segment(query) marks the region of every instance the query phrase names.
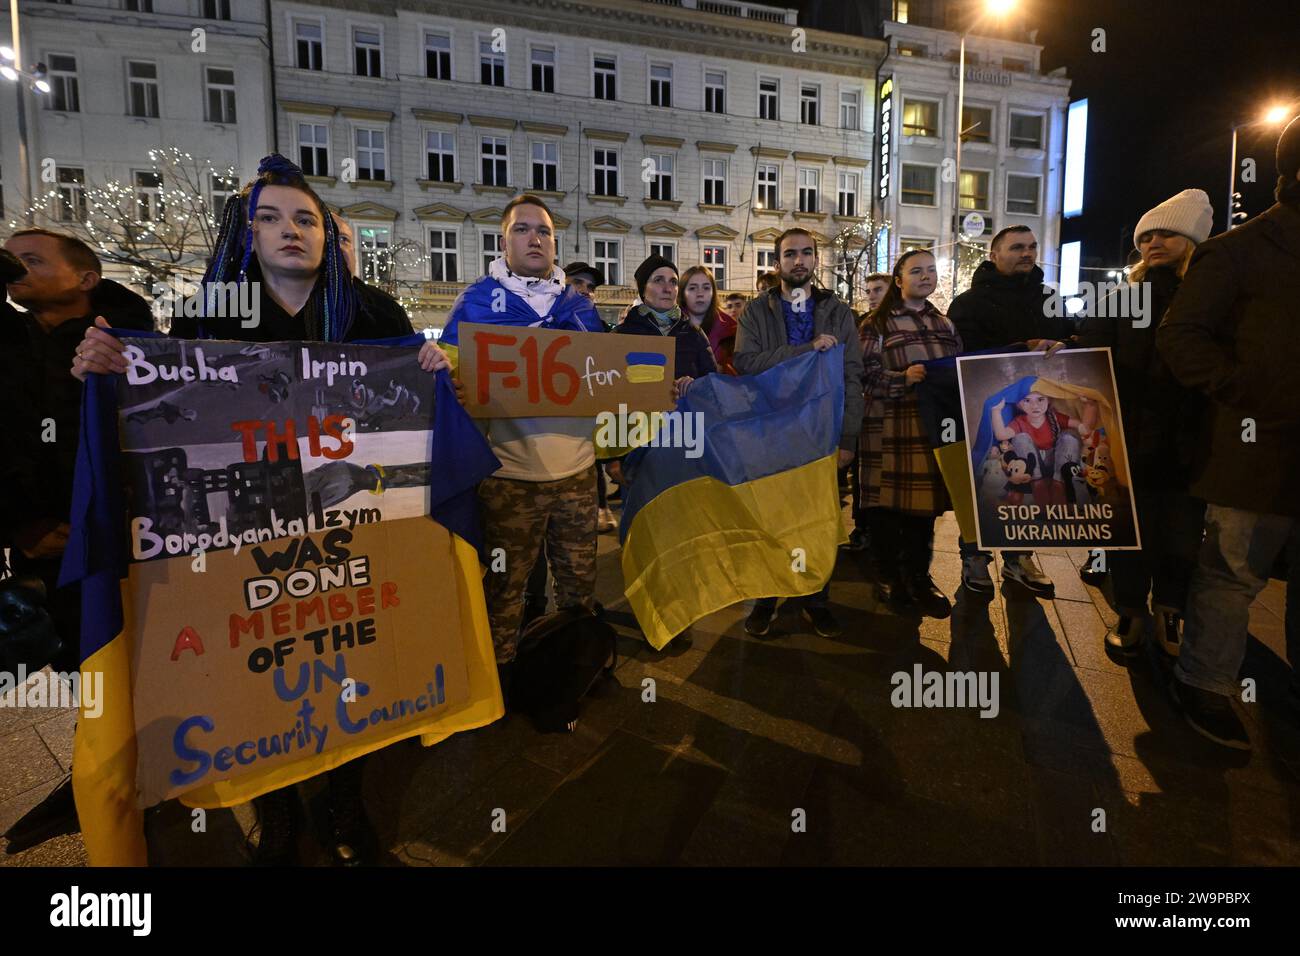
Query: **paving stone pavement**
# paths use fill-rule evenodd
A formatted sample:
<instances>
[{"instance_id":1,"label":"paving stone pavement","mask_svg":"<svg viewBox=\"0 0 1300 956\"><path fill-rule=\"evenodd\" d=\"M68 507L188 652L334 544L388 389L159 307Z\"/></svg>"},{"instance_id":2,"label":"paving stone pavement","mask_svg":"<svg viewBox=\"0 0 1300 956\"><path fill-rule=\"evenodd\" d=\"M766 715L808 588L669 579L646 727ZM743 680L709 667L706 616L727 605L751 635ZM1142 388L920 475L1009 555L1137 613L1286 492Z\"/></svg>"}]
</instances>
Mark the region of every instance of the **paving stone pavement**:
<instances>
[{"instance_id":1,"label":"paving stone pavement","mask_svg":"<svg viewBox=\"0 0 1300 956\"><path fill-rule=\"evenodd\" d=\"M1116 616L1105 596L1077 578L1087 551L1044 551L1040 558L1058 593L1048 602L1008 584L990 602L961 592L955 523L950 514L938 523L933 576L956 601L950 622L898 616L878 605L857 556L842 551L830 593L845 634L833 641L804 632L794 611L783 606L771 634L760 640L743 634L744 604L724 609L694 625L692 648L655 652L640 638L622 593L615 536L601 535L599 596L620 634L616 689L588 702L578 729L571 735L541 735L518 715L427 749L410 740L372 756L365 768L365 796L389 865L687 864L698 865L1300 864L1300 726L1285 708L1284 584L1272 582L1251 610L1251 641L1244 672L1258 681L1258 703L1240 705L1256 749L1249 755L1224 752L1187 729L1166 696L1169 665L1154 648L1129 668L1106 657L1101 638ZM0 707L0 831L41 799L69 771L72 715L57 708L35 711ZM169 801L147 815L151 860L158 865L242 865L253 814L248 806L208 813L207 833L194 834L188 809ZM926 670L984 671L999 678L999 711L989 719L972 710L894 708L891 676L919 664ZM72 834L15 856L0 855L0 865L77 865L86 862L81 839ZM312 780L301 786L312 818L321 819L322 786ZM309 830L303 844L307 862L325 862ZM641 699L645 679L655 681L655 702ZM492 826L504 810L505 832Z\"/></svg>"}]
</instances>

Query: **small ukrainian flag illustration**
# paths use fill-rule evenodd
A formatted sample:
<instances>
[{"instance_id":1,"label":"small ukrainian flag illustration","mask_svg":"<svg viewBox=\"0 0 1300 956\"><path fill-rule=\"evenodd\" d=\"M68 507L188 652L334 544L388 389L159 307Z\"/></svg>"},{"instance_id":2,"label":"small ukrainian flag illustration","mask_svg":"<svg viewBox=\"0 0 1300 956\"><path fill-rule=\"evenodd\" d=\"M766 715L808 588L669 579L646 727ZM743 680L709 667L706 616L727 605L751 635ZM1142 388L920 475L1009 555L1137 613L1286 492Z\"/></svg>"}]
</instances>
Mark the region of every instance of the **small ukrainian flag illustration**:
<instances>
[{"instance_id":1,"label":"small ukrainian flag illustration","mask_svg":"<svg viewBox=\"0 0 1300 956\"><path fill-rule=\"evenodd\" d=\"M627 369L627 380L632 383L639 383L662 382L665 378L666 356L657 353L639 352L630 352L626 354Z\"/></svg>"}]
</instances>

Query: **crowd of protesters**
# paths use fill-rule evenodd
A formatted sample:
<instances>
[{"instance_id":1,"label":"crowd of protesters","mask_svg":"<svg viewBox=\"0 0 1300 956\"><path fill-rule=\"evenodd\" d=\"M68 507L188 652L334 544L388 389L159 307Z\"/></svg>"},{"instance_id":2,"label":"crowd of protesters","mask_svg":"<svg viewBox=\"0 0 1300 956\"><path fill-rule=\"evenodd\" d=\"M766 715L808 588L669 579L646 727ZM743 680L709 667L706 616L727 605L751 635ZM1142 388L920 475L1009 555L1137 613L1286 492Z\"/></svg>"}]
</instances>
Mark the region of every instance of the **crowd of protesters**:
<instances>
[{"instance_id":1,"label":"crowd of protesters","mask_svg":"<svg viewBox=\"0 0 1300 956\"><path fill-rule=\"evenodd\" d=\"M1086 583L1110 586L1120 619L1105 637L1107 649L1129 662L1148 638L1175 661L1171 693L1191 727L1221 745L1249 750L1249 737L1233 707L1246 645L1248 608L1284 556L1287 572L1286 641L1292 676L1289 704L1300 713L1300 504L1292 484L1300 463L1299 344L1288 325L1300 295L1300 124L1298 119L1280 137L1276 205L1244 225L1210 239L1212 211L1203 191L1186 190L1146 212L1133 234L1140 260L1129 280L1151 284L1154 316L1147 324L1089 316L1079 323L1051 302L1032 228L1015 224L998 231L970 286L944 313L931 301L940 277L934 252L914 248L865 281L867 310L859 315L817 282L821 253L813 233L793 227L774 241L776 266L751 297L719 288L709 268L651 255L635 271L637 300L610 329L595 305L606 276L585 261L558 266L553 218L542 198L515 196L502 213L503 254L456 302L447 322L482 321L483 291L499 291L545 328L672 337L677 400L705 375L753 376L804 353L842 348L845 391L837 464L851 474L853 528L844 550L867 555L881 603L894 611L946 618L952 603L930 576L935 519L952 506L918 413L915 387L926 378L926 362L978 350L1111 348L1144 547L1084 568ZM76 670L79 603L76 587L57 587L58 564L68 536L81 383L87 375L126 371L123 345L110 328L152 328L149 303L103 274L95 252L72 236L41 229L14 232L0 256L8 301L0 305L0 369L7 376L11 453L0 466L0 536L12 573L41 580L65 646L55 670ZM617 459L605 462L586 417L488 419L481 427L502 467L477 490L485 549L504 551L504 571L486 573L483 587L502 688L508 696L521 630L549 606L595 605L598 536L615 525L609 505L622 478ZM261 320L251 328L232 318L175 318L170 335L257 341L352 341L410 334L411 322L395 300L357 279L350 227L331 213L294 164L273 155L227 209L204 281L257 282ZM375 848L361 809L359 759L327 773L335 861L346 866L373 858ZM258 863L293 861L303 812L293 787L259 798ZM77 825L67 783L5 834L14 853ZM1030 552L1002 551L1001 581L1047 598L1055 587ZM962 587L973 597L993 594L992 555L962 540ZM795 603L816 635L839 637L829 584ZM755 600L743 628L757 638L771 634L778 598ZM430 341L413 358L428 372L455 367L455 357ZM52 419L59 440L40 439Z\"/></svg>"}]
</instances>

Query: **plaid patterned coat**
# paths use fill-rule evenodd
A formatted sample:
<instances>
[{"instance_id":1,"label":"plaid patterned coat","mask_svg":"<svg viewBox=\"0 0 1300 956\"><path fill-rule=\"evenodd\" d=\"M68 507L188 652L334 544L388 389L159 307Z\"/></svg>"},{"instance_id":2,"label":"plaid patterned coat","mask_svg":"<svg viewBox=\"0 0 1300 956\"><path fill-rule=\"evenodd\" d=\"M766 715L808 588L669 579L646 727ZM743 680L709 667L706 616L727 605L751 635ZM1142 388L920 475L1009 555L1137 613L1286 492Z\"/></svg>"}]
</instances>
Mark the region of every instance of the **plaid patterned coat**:
<instances>
[{"instance_id":1,"label":"plaid patterned coat","mask_svg":"<svg viewBox=\"0 0 1300 956\"><path fill-rule=\"evenodd\" d=\"M863 507L886 507L914 515L937 516L952 507L924 428L913 391L904 383L904 371L912 363L959 354L962 350L961 339L952 323L929 302L918 312L899 307L888 317L883 338L869 323L864 322L860 331L863 349L866 408L860 445Z\"/></svg>"}]
</instances>

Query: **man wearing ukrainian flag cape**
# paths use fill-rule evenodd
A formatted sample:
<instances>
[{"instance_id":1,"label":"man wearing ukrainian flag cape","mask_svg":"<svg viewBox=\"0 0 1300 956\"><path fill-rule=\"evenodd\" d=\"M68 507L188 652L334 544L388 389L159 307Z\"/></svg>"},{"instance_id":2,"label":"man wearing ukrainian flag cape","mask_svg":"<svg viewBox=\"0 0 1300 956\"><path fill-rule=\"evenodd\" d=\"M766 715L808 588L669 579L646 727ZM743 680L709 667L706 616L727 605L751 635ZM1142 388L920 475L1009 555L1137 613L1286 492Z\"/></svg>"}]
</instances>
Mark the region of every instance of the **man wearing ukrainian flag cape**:
<instances>
[{"instance_id":1,"label":"man wearing ukrainian flag cape","mask_svg":"<svg viewBox=\"0 0 1300 956\"><path fill-rule=\"evenodd\" d=\"M504 555L504 566L492 566L484 585L496 659L506 691L518 645L525 585L544 542L554 578L556 606L589 605L594 601L597 546L597 481L593 417L486 418L478 422L502 467L478 487L486 553ZM440 342L454 363L459 361L459 326L466 322L592 332L605 331L592 302L565 283L564 272L555 265L555 236L550 210L540 198L525 194L515 198L504 209L502 224L504 256L491 264L488 274L468 286L454 304Z\"/></svg>"}]
</instances>

